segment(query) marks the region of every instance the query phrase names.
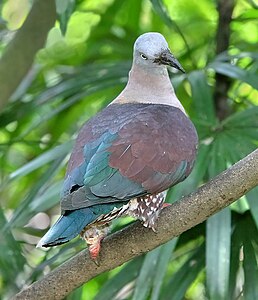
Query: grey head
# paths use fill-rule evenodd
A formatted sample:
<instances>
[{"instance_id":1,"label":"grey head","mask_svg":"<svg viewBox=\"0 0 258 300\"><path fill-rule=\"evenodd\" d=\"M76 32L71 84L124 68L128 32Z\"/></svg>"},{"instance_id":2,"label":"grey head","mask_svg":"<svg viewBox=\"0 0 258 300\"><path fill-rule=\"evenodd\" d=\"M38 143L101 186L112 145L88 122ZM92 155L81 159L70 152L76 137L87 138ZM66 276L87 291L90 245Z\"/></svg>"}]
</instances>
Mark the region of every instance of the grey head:
<instances>
[{"instance_id":1,"label":"grey head","mask_svg":"<svg viewBox=\"0 0 258 300\"><path fill-rule=\"evenodd\" d=\"M184 70L178 61L173 55L170 50L167 42L163 35L157 32L148 32L150 33L145 33L139 36L135 42L134 47L134 63L145 68L162 67L167 66L165 65L171 66L183 72L184 74Z\"/></svg>"}]
</instances>

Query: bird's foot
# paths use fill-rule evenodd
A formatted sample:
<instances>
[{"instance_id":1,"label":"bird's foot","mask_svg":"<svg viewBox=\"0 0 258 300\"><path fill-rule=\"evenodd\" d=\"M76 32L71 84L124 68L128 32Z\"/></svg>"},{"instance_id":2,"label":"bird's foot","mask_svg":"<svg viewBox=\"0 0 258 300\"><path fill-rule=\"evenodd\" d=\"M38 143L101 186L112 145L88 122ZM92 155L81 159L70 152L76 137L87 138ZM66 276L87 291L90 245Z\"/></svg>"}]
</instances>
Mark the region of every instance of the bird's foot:
<instances>
[{"instance_id":1,"label":"bird's foot","mask_svg":"<svg viewBox=\"0 0 258 300\"><path fill-rule=\"evenodd\" d=\"M162 209L166 207L171 206L171 203L163 203L162 208Z\"/></svg>"},{"instance_id":2,"label":"bird's foot","mask_svg":"<svg viewBox=\"0 0 258 300\"><path fill-rule=\"evenodd\" d=\"M100 239L97 243L93 244L88 244L88 245L90 256L94 263L98 266L99 266L99 262L98 257L99 259L99 254L101 246L101 241Z\"/></svg>"},{"instance_id":3,"label":"bird's foot","mask_svg":"<svg viewBox=\"0 0 258 300\"><path fill-rule=\"evenodd\" d=\"M158 233L157 232L156 220L158 219L159 213L156 213L151 219L150 217L142 223L144 227L152 229L154 233ZM169 203L163 203L161 207L162 210L164 208L170 206L172 205Z\"/></svg>"},{"instance_id":4,"label":"bird's foot","mask_svg":"<svg viewBox=\"0 0 258 300\"><path fill-rule=\"evenodd\" d=\"M145 222L143 222L143 226L147 228L152 229L153 232L156 233L157 233L156 225L154 221L153 220L149 220Z\"/></svg>"},{"instance_id":5,"label":"bird's foot","mask_svg":"<svg viewBox=\"0 0 258 300\"><path fill-rule=\"evenodd\" d=\"M91 259L92 259L97 266L99 266L99 261L98 261L100 249L101 249L101 242L108 233L109 229L108 228L108 224L100 225L98 227L97 223L96 225L93 225L87 229L82 233L81 234L82 237L86 242L88 246Z\"/></svg>"},{"instance_id":6,"label":"bird's foot","mask_svg":"<svg viewBox=\"0 0 258 300\"><path fill-rule=\"evenodd\" d=\"M84 233L84 238L88 246L90 256L94 263L98 266L99 266L99 262L98 257L99 259L99 254L101 247L101 241L103 240L104 236L100 236L96 235L97 236L88 235L87 237Z\"/></svg>"},{"instance_id":7,"label":"bird's foot","mask_svg":"<svg viewBox=\"0 0 258 300\"><path fill-rule=\"evenodd\" d=\"M154 233L157 233L157 230L155 226L152 226L151 228Z\"/></svg>"}]
</instances>

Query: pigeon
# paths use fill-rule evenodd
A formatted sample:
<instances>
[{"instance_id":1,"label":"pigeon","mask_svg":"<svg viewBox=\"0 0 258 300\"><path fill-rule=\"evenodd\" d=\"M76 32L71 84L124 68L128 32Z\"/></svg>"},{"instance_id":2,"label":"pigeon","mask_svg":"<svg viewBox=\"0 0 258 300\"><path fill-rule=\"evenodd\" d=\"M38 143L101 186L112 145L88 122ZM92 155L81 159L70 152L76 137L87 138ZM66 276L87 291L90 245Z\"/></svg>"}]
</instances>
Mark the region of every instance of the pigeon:
<instances>
[{"instance_id":1,"label":"pigeon","mask_svg":"<svg viewBox=\"0 0 258 300\"><path fill-rule=\"evenodd\" d=\"M155 32L149 32L139 36L134 43L133 56L133 62L127 84L121 93L105 108L85 123L80 130L70 157L61 195L61 216L38 243L38 247L50 247L65 243L79 235L86 241L92 259L97 262L103 238L109 233L109 227L112 220L124 216L130 216L141 221L144 226L156 231L156 223L160 212L165 205L166 190L187 178L192 171L197 152L198 138L196 130L177 97L169 77L167 67L172 67L180 71L185 72L181 65L171 52L167 42L162 34Z\"/></svg>"}]
</instances>

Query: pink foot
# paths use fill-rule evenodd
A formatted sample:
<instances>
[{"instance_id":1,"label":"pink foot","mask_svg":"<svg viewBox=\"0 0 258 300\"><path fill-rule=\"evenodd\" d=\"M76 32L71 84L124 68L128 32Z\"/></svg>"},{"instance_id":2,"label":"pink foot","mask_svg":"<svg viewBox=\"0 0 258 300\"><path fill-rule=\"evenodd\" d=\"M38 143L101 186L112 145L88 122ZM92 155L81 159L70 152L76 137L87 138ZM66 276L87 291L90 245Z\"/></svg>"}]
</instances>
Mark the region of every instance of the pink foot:
<instances>
[{"instance_id":1,"label":"pink foot","mask_svg":"<svg viewBox=\"0 0 258 300\"><path fill-rule=\"evenodd\" d=\"M101 240L98 240L97 243L91 244L89 246L89 251L91 259L95 262L95 264L99 266L99 264L98 259L101 246L100 244Z\"/></svg>"},{"instance_id":2,"label":"pink foot","mask_svg":"<svg viewBox=\"0 0 258 300\"><path fill-rule=\"evenodd\" d=\"M82 238L85 240L88 246L89 252L91 259L96 263L94 264L99 265L98 259L101 246L101 242L108 233L108 224L103 224L105 225L92 225L91 227L87 227L85 231L81 233Z\"/></svg>"},{"instance_id":3,"label":"pink foot","mask_svg":"<svg viewBox=\"0 0 258 300\"><path fill-rule=\"evenodd\" d=\"M171 203L163 203L162 208L162 209L166 207L171 206Z\"/></svg>"}]
</instances>

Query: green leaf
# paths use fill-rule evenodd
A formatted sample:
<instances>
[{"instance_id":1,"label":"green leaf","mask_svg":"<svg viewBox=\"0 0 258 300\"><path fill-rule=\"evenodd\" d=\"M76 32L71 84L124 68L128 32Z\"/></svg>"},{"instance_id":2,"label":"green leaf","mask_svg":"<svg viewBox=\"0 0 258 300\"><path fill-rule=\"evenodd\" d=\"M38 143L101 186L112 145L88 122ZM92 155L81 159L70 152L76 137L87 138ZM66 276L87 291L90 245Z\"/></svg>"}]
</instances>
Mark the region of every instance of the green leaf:
<instances>
[{"instance_id":1,"label":"green leaf","mask_svg":"<svg viewBox=\"0 0 258 300\"><path fill-rule=\"evenodd\" d=\"M83 291L83 287L84 286L80 287L75 290L70 294L66 297L66 300L81 300L82 298Z\"/></svg>"},{"instance_id":2,"label":"green leaf","mask_svg":"<svg viewBox=\"0 0 258 300\"><path fill-rule=\"evenodd\" d=\"M208 173L210 179L214 177L227 168L227 157L225 157L225 150L222 135L217 135L214 140L212 144L211 150L209 154L209 158Z\"/></svg>"},{"instance_id":3,"label":"green leaf","mask_svg":"<svg viewBox=\"0 0 258 300\"><path fill-rule=\"evenodd\" d=\"M231 247L230 264L230 268L229 287L229 291L228 295L229 299L235 299L236 297L236 291L238 295L239 294L238 289L242 290L242 288L237 282L239 274L240 264L240 256L242 244L242 238L241 231L237 230L243 225L242 219L241 221L236 222L236 226L234 223L232 226L234 228L233 230L231 242Z\"/></svg>"},{"instance_id":4,"label":"green leaf","mask_svg":"<svg viewBox=\"0 0 258 300\"><path fill-rule=\"evenodd\" d=\"M36 213L41 211L45 211L52 207L58 203L60 199L60 192L63 185L63 180L60 181L55 183L45 190L43 194L35 198L29 205L28 210L31 212Z\"/></svg>"},{"instance_id":5,"label":"green leaf","mask_svg":"<svg viewBox=\"0 0 258 300\"><path fill-rule=\"evenodd\" d=\"M111 278L103 285L98 293L94 299L94 300L98 300L115 299L115 297L120 290L127 284L131 282L137 277L139 268L141 265L143 259L142 255L141 257L135 259L128 263L115 275Z\"/></svg>"},{"instance_id":6,"label":"green leaf","mask_svg":"<svg viewBox=\"0 0 258 300\"><path fill-rule=\"evenodd\" d=\"M37 105L42 104L48 101L53 101L57 97L64 96L62 97L74 96L80 91L85 90L87 91L89 87L96 88L97 83L102 91L101 84L105 84L106 80L117 80L117 84L121 84L121 79L128 76L128 71L129 71L131 62L127 61L122 61L118 63L100 63L88 64L83 67L75 69L65 69L62 71L63 79L54 86L42 91L41 94L37 95L36 99Z\"/></svg>"},{"instance_id":7,"label":"green leaf","mask_svg":"<svg viewBox=\"0 0 258 300\"><path fill-rule=\"evenodd\" d=\"M216 120L214 107L213 98L211 87L207 84L207 79L204 72L201 70L199 71L195 71L191 72L188 76L188 79L191 85L193 103L195 111L196 119L202 120L202 121L207 123L208 126L216 124Z\"/></svg>"},{"instance_id":8,"label":"green leaf","mask_svg":"<svg viewBox=\"0 0 258 300\"><path fill-rule=\"evenodd\" d=\"M258 299L258 268L255 251L252 245L252 240L250 239L245 239L245 241L243 247L244 255L244 259L243 263L245 280L244 291L244 299L247 300L251 300Z\"/></svg>"},{"instance_id":9,"label":"green leaf","mask_svg":"<svg viewBox=\"0 0 258 300\"><path fill-rule=\"evenodd\" d=\"M235 17L235 21L242 21L246 22L248 20L257 20L258 18L258 13L257 6L256 4L256 8L248 9L246 10L240 15L236 18ZM255 4L254 1L253 4Z\"/></svg>"},{"instance_id":10,"label":"green leaf","mask_svg":"<svg viewBox=\"0 0 258 300\"><path fill-rule=\"evenodd\" d=\"M222 146L224 147L223 151L226 157L226 160L232 164L243 158L243 157L247 155L251 152L256 149L255 141L253 139L252 133L252 129L246 129L235 129L224 131L226 132L221 135Z\"/></svg>"},{"instance_id":11,"label":"green leaf","mask_svg":"<svg viewBox=\"0 0 258 300\"><path fill-rule=\"evenodd\" d=\"M253 88L258 89L258 75L255 73L251 72L246 69L242 69L239 67L235 65L229 64L231 63L226 63L215 61L213 63L209 64L209 66L207 67L213 68L216 72L227 76L231 78L237 79L241 81L245 82L252 86Z\"/></svg>"},{"instance_id":12,"label":"green leaf","mask_svg":"<svg viewBox=\"0 0 258 300\"><path fill-rule=\"evenodd\" d=\"M22 251L20 245L14 238L10 230L6 230L1 232L0 247L1 251L0 252L0 273L7 282L9 278L16 278L16 273L23 269L24 265L26 261L22 254ZM1 229L6 227L7 221L0 205L0 227ZM12 286L17 285L13 279Z\"/></svg>"},{"instance_id":13,"label":"green leaf","mask_svg":"<svg viewBox=\"0 0 258 300\"><path fill-rule=\"evenodd\" d=\"M8 224L9 227L21 226L25 225L34 214L44 209L50 208L56 204L58 200L57 196L59 193L58 189L61 187L60 183L53 184L55 185L50 188L50 194L49 191L49 182L59 169L64 158L65 157L61 157L54 162L43 175L35 184L32 188L30 192L14 211L11 219Z\"/></svg>"},{"instance_id":14,"label":"green leaf","mask_svg":"<svg viewBox=\"0 0 258 300\"><path fill-rule=\"evenodd\" d=\"M205 265L205 254L204 256L205 248L203 243L201 246L196 248L191 254L187 260L172 277L169 281L166 286L162 291L162 295L161 300L180 300L184 299L184 296L187 290L191 285L201 271Z\"/></svg>"},{"instance_id":15,"label":"green leaf","mask_svg":"<svg viewBox=\"0 0 258 300\"><path fill-rule=\"evenodd\" d=\"M151 0L152 5L154 9L160 17L164 22L166 24L170 27L171 26L173 26L173 22L169 16L163 3L163 1L159 0Z\"/></svg>"},{"instance_id":16,"label":"green leaf","mask_svg":"<svg viewBox=\"0 0 258 300\"><path fill-rule=\"evenodd\" d=\"M222 211L211 217L207 220L206 231L206 263L207 281L207 285L209 293L209 299L214 300L224 300L228 299L229 269L230 271L230 252L231 230L231 213L229 208L222 209Z\"/></svg>"},{"instance_id":17,"label":"green leaf","mask_svg":"<svg viewBox=\"0 0 258 300\"><path fill-rule=\"evenodd\" d=\"M65 12L68 7L70 0L55 0L56 4L56 10L58 14L61 14Z\"/></svg>"},{"instance_id":18,"label":"green leaf","mask_svg":"<svg viewBox=\"0 0 258 300\"><path fill-rule=\"evenodd\" d=\"M256 187L246 194L246 196L250 209L251 213L256 225L257 230L258 228L258 187Z\"/></svg>"},{"instance_id":19,"label":"green leaf","mask_svg":"<svg viewBox=\"0 0 258 300\"><path fill-rule=\"evenodd\" d=\"M56 2L56 8L59 19L60 24L60 28L63 34L65 34L67 28L68 22L75 8L75 0L55 0Z\"/></svg>"},{"instance_id":20,"label":"green leaf","mask_svg":"<svg viewBox=\"0 0 258 300\"><path fill-rule=\"evenodd\" d=\"M178 238L175 238L170 241L164 245L161 246L161 248L157 265L155 275L153 279L152 289L151 300L158 300L161 290L162 285L168 266L171 256L172 253L175 247L178 240Z\"/></svg>"},{"instance_id":21,"label":"green leaf","mask_svg":"<svg viewBox=\"0 0 258 300\"><path fill-rule=\"evenodd\" d=\"M257 130L258 126L258 108L257 106L253 106L251 107L246 109L242 111L232 114L224 120L222 121L222 125L227 128L233 128L231 129L239 128L251 130L249 129L253 128ZM258 135L257 138L258 140Z\"/></svg>"},{"instance_id":22,"label":"green leaf","mask_svg":"<svg viewBox=\"0 0 258 300\"><path fill-rule=\"evenodd\" d=\"M169 28L174 28L178 33L181 37L184 42L186 48L189 55L191 54L191 51L187 41L182 31L175 21L171 19L162 0L151 0L152 5L154 9L158 15Z\"/></svg>"},{"instance_id":23,"label":"green leaf","mask_svg":"<svg viewBox=\"0 0 258 300\"><path fill-rule=\"evenodd\" d=\"M155 274L159 256L161 251L161 247L159 247L146 254L144 261L137 279L136 281L135 288L132 300L142 300L146 299L151 288L152 281Z\"/></svg>"},{"instance_id":24,"label":"green leaf","mask_svg":"<svg viewBox=\"0 0 258 300\"><path fill-rule=\"evenodd\" d=\"M45 152L20 168L10 174L9 179L12 180L19 178L28 174L39 168L56 159L62 157L66 154L68 153L72 146L72 142L70 141L63 144Z\"/></svg>"},{"instance_id":25,"label":"green leaf","mask_svg":"<svg viewBox=\"0 0 258 300\"><path fill-rule=\"evenodd\" d=\"M233 220L233 227L231 259L232 263L230 273L229 299L233 299L237 298L241 295L243 295L243 299L257 299L257 290L255 282L257 282L257 262L255 256L257 253L258 232L253 219L250 213L243 214L234 215Z\"/></svg>"},{"instance_id":26,"label":"green leaf","mask_svg":"<svg viewBox=\"0 0 258 300\"><path fill-rule=\"evenodd\" d=\"M241 198L230 205L230 208L235 211L241 214L242 214L249 210L249 206L247 200L245 196L241 197Z\"/></svg>"}]
</instances>

